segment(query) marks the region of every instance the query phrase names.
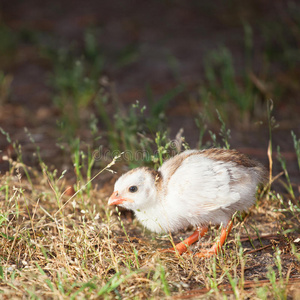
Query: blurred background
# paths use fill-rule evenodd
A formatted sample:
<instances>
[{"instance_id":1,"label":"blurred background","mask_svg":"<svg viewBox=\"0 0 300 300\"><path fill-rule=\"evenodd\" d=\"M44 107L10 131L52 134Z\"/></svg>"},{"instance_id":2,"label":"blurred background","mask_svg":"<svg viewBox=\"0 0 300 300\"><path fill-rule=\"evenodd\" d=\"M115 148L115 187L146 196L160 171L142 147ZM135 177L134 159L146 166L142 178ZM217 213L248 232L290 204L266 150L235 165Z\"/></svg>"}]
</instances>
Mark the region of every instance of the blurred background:
<instances>
[{"instance_id":1,"label":"blurred background","mask_svg":"<svg viewBox=\"0 0 300 300\"><path fill-rule=\"evenodd\" d=\"M21 157L24 163L33 166L42 161L57 168L70 169L76 159L84 160L86 153L97 153L99 160L93 165L97 168L109 161L113 155L101 156L103 152L149 150L163 145L166 150L168 141L176 139L184 142L185 147L198 148L217 146L235 148L258 159L268 166L267 150L270 141L273 145L274 175L280 172L284 163L288 166L290 175L295 181L299 176L299 156L295 150L300 148L300 104L299 100L300 52L300 4L296 1L190 1L95 1L42 1L35 0L19 1L1 0L0 5L0 141L1 156ZM145 157L139 161L130 161L125 164L133 167L155 161L155 157ZM0 171L5 172L9 167L8 161L0 158Z\"/></svg>"}]
</instances>

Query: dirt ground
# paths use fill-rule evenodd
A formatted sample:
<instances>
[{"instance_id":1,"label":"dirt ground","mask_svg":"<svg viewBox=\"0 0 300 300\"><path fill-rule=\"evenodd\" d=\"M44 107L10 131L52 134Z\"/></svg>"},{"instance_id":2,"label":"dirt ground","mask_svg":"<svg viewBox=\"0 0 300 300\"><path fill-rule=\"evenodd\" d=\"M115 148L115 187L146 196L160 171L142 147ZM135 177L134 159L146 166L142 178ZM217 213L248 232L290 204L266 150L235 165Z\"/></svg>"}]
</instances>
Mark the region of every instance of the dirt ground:
<instances>
[{"instance_id":1,"label":"dirt ground","mask_svg":"<svg viewBox=\"0 0 300 300\"><path fill-rule=\"evenodd\" d=\"M273 21L281 15L282 4L270 5L266 2L254 1L249 4L242 4L235 0L225 4L219 1L211 3L195 1L187 3L159 1L141 3L140 1L122 1L122 5L112 2L89 1L84 4L76 0L70 7L70 1L49 1L42 5L37 1L1 1L1 19L13 32L20 31L29 32L33 30L45 47L63 48L71 44L82 45L84 32L90 28L96 28L97 39L106 58L105 73L115 83L119 99L126 104L134 103L137 99L144 103L149 104L145 94L145 83L152 84L156 98L171 87L179 80L189 87L195 87L204 78L203 60L211 50L223 45L229 48L235 59L235 67L238 73L242 71L244 56L244 28L239 25L241 17L253 27L254 41L254 68L259 69L262 58L261 50L263 42L257 25L262 21ZM36 136L46 158L51 161L55 156L55 150L48 146L57 135L53 131L57 117L52 102L52 90L47 83L51 69L50 63L39 54L37 47L28 37L29 43L25 38L12 53L3 53L0 60L1 68L12 76L11 96L1 109L1 126L16 140L20 141L25 149L29 142L22 129L25 125ZM291 176L297 176L297 170L293 166L296 158L292 150L292 142L289 131L293 129L298 137L300 128L298 90L297 86L283 102L276 99L276 94L272 95L275 103L275 115L280 127L274 131L274 145L279 145L290 166ZM185 94L176 97L168 107L167 116L172 138L180 128L184 128L184 134L191 147L195 147L198 136L194 119L196 115ZM268 141L268 131L266 127L257 129L240 130L240 125L233 122L230 126L232 135L232 147L243 150L267 163L266 152ZM122 63L116 60L119 53L131 47L135 49L129 58L129 63ZM179 79L175 79L170 56L175 58L177 71ZM276 75L287 81L291 75L277 72ZM5 148L5 137L1 136L0 141L1 149Z\"/></svg>"}]
</instances>

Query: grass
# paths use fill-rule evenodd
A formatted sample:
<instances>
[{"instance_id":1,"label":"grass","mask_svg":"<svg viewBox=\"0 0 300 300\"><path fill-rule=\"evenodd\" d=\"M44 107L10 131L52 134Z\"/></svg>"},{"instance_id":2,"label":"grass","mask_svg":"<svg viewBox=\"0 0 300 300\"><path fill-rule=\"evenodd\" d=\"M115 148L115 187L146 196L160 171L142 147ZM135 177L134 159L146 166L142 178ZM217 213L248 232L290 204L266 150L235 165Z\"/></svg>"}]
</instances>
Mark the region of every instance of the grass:
<instances>
[{"instance_id":1,"label":"grass","mask_svg":"<svg viewBox=\"0 0 300 300\"><path fill-rule=\"evenodd\" d=\"M145 84L145 96L151 104L147 107L137 101L125 106L119 98L114 84L103 75L107 59L105 52L98 45L93 31L89 30L84 34L82 51L72 47L64 49L43 51L52 67L52 74L48 83L54 91L53 103L57 110L57 141L65 158L66 165L60 165L44 160L40 147L28 130L25 134L31 142L38 163L32 165L25 163L27 150L11 138L10 133L1 128L1 134L13 150L0 152L1 163L7 163L7 172L0 174L0 294L8 298L101 299L179 298L184 297L211 299L294 299L292 285L299 286L299 274L300 257L298 236L300 224L299 184L294 183L284 155L274 142L278 122L274 118L279 100L266 101L268 93L260 87L271 80L269 72L253 75L253 32L249 23L244 23L245 39L245 65L243 74L237 74L235 59L228 48L220 47L208 55L205 66L206 77L200 87L201 102L204 108L201 114L195 113L197 126L199 130L198 149L214 146L230 149L233 118L245 127L250 126L262 115L269 133L267 153L269 160L270 183L267 189L258 192L258 204L247 213L237 214L233 231L225 246L226 251L208 259L199 259L188 253L181 257L156 250L170 247L170 242L183 240L191 232L190 228L173 236L158 236L147 231L139 225L130 212L108 208L107 199L112 189L113 181L108 182L106 172L123 172L125 168L146 165L157 169L164 160L189 147L181 129L175 139L171 139L167 126L167 110L178 95L188 92L184 83L180 82L179 61L169 54L167 59L176 82L174 87L158 96L149 84ZM280 39L276 40L276 33L268 33L265 48L265 63L268 68L272 62L285 66L284 72L288 72L295 67L292 63L300 49L293 49L294 41L299 39L297 15L290 10L293 33L287 26L280 29ZM39 44L38 36L28 30L10 38L10 29L1 26L0 33L8 41L0 47L1 54L15 49L19 38ZM0 72L0 107L9 102L12 78L10 74ZM117 65L121 67L136 62L140 55L134 44L119 53ZM291 131L291 139L300 172L300 144L295 131ZM274 173L273 151L275 148L284 177ZM200 241L210 243L218 237L218 228L212 228L210 235ZM138 159L126 158L129 153L141 153ZM274 186L279 183L284 187L284 192L277 191ZM261 101L265 108L263 112L256 114ZM274 43L278 44L278 53L284 50L282 58L273 47ZM198 244L189 248L196 253ZM111 155L103 156L105 149ZM210 125L212 121L215 125L213 130Z\"/></svg>"},{"instance_id":2,"label":"grass","mask_svg":"<svg viewBox=\"0 0 300 300\"><path fill-rule=\"evenodd\" d=\"M254 109L257 104L256 103L259 99L259 95L254 84L251 79L251 71L250 67L247 68L247 64L249 65L250 61L246 63L245 72L241 78L238 78L235 71L233 58L230 51L226 47L222 47L219 49L211 52L205 60L204 62L205 66L205 73L206 81L200 89L201 97L202 101L206 102L211 115L214 114L215 107L228 118L230 112L235 110L239 112L239 121L241 121L244 126L248 126L252 115L254 114ZM246 55L246 61L249 55ZM247 46L250 43L246 43ZM250 52L250 50L245 52Z\"/></svg>"},{"instance_id":3,"label":"grass","mask_svg":"<svg viewBox=\"0 0 300 300\"><path fill-rule=\"evenodd\" d=\"M1 231L0 274L2 279L1 292L7 296L39 298L50 297L66 299L89 298L122 298L167 297L171 295L181 294L190 289L198 296L225 298L232 294L239 299L249 295L264 299L271 297L278 299L286 299L292 269L286 270L286 264L282 260L282 250L277 249L269 260L270 268L262 269L259 277L246 270L254 263L264 259L264 255L256 255L261 247L265 245L266 240L254 223L246 218L242 218L242 222L235 225L235 238L229 239L224 254L205 260L199 260L188 254L178 260L177 256L157 252L158 244L162 245L162 241L151 241L151 235L143 230L132 218L131 214L126 216L123 212L110 210L106 205L107 198L99 192L93 183L94 177L101 176L102 170L92 178L91 171L92 162L91 152L83 153L78 146L74 158L75 173L77 178L76 193L70 197L64 193L68 185L64 172L60 174L43 164L43 176L23 166L21 149L15 163L11 163L9 172L1 178ZM288 224L293 226L295 230L299 223L300 207L291 201L287 207L282 197L274 195L272 201L279 209L273 212L272 218L280 222L282 214L294 216ZM152 162L160 165L170 144L165 135L158 133L155 142L158 148L157 159ZM295 264L299 263L295 243L280 241L280 247L285 247L289 257ZM263 208L259 213L254 209L251 213L253 219L266 213ZM255 288L264 277L269 283ZM227 131L221 122L221 136ZM249 244L254 254L247 254L248 250ZM105 168L109 170L117 158ZM287 235L279 232L279 238ZM264 222L269 222L268 216ZM162 247L167 247L165 241Z\"/></svg>"}]
</instances>

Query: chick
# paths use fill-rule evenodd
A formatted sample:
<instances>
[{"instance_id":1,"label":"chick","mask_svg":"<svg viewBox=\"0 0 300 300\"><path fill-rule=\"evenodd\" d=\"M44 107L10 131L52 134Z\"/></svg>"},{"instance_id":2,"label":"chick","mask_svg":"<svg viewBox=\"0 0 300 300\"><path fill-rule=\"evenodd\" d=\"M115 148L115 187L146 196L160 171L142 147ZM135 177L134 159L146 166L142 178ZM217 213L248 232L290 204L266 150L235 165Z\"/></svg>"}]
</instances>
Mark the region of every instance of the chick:
<instances>
[{"instance_id":1,"label":"chick","mask_svg":"<svg viewBox=\"0 0 300 300\"><path fill-rule=\"evenodd\" d=\"M181 254L186 251L188 246L195 242L208 231L208 224L221 225L221 237L209 250L203 250L195 255L208 257L218 252L224 243L232 227L231 218L236 211L244 211L254 204L257 185L266 180L266 170L261 164L234 150L229 150L213 148L205 150L187 150L164 162L162 166L156 171L145 167L133 169L120 177L115 184L114 191L108 201L108 205L119 205L134 212L137 218L146 228L157 233L168 232L175 232L189 225L195 226L197 228L191 236L176 246L172 251L176 251Z\"/></svg>"}]
</instances>

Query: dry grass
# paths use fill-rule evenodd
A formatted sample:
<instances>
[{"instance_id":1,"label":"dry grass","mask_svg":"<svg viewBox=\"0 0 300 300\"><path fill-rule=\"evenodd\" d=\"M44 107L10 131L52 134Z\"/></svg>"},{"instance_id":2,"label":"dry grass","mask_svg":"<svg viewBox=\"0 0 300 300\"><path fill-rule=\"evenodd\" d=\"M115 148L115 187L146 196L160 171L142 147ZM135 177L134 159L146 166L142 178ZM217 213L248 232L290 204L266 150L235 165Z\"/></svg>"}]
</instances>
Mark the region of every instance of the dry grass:
<instances>
[{"instance_id":1,"label":"dry grass","mask_svg":"<svg viewBox=\"0 0 300 300\"><path fill-rule=\"evenodd\" d=\"M203 297L212 299L237 298L265 299L269 298L284 299L289 295L295 300L299 295L300 273L299 242L296 238L295 231L299 225L299 215L286 219L287 214L273 209L281 207L280 201L265 197L244 217L242 222L237 221L223 254L209 259L199 259L190 254L185 254L181 257L166 253L161 253L156 249L170 246L169 236L159 237L143 230L130 212L121 212L109 209L106 204L109 191L100 191L96 188L92 189L89 194L83 189L72 198L63 194L67 183L61 177L31 173L32 184L20 173L24 165L12 163L11 171L1 178L1 219L1 265L0 274L2 278L0 291L5 299L20 298L89 299L110 298L130 299L172 297L176 299L199 298ZM217 236L218 230L214 228L204 240L212 242ZM175 241L187 236L190 232L182 232L173 237ZM190 249L196 252L197 244Z\"/></svg>"}]
</instances>

